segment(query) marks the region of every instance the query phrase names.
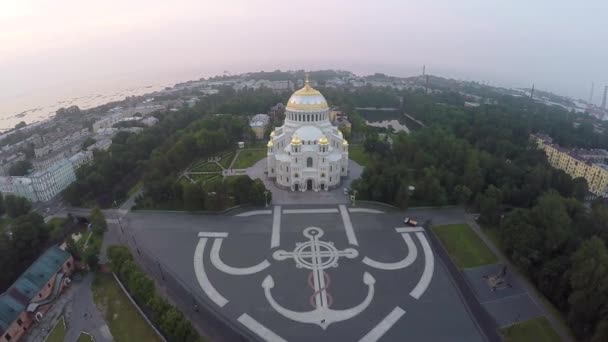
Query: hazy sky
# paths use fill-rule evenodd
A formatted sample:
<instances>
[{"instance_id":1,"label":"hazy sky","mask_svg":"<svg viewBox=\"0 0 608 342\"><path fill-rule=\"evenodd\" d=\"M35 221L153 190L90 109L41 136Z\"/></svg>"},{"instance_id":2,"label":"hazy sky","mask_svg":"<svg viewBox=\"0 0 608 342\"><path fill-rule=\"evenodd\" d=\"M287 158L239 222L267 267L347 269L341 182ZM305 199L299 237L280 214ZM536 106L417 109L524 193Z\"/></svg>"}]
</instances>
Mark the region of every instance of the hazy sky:
<instances>
[{"instance_id":1,"label":"hazy sky","mask_svg":"<svg viewBox=\"0 0 608 342\"><path fill-rule=\"evenodd\" d=\"M228 70L233 72L282 68L341 68L359 72L382 71L402 75L417 74L424 63L430 73L474 80L487 80L494 84L512 86L528 86L534 82L537 87L587 99L591 82L596 81L595 101L600 101L600 89L608 80L608 0L563 1L559 0L509 0L499 1L477 0L394 1L270 0L266 1L194 0L0 0L0 100L18 96L25 97L47 90L70 89L139 78L157 79L165 77L195 78Z\"/></svg>"}]
</instances>

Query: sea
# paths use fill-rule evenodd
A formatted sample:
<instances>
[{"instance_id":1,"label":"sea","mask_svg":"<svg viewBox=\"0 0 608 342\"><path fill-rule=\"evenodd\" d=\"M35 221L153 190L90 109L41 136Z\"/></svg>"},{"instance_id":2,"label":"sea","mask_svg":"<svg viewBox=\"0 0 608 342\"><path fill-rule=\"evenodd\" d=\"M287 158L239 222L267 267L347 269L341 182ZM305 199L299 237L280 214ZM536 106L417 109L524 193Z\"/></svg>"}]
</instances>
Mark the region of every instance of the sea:
<instances>
[{"instance_id":1,"label":"sea","mask_svg":"<svg viewBox=\"0 0 608 342\"><path fill-rule=\"evenodd\" d=\"M185 81L196 79L208 76L195 72L173 74L141 75L133 77L122 77L98 79L84 82L77 82L38 89L16 95L0 94L0 132L4 132L13 128L17 124L22 121L29 125L52 118L58 109L76 105L81 109L87 109L95 107L111 102L123 100L129 96L137 96L152 93Z\"/></svg>"}]
</instances>

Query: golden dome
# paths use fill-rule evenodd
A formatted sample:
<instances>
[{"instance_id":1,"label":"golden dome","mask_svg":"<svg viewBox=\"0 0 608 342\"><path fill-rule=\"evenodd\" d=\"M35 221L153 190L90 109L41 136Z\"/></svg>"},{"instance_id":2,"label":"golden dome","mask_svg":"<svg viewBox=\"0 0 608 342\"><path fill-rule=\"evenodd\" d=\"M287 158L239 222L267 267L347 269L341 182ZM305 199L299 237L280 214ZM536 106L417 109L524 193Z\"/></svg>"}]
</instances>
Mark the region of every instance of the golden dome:
<instances>
[{"instance_id":1,"label":"golden dome","mask_svg":"<svg viewBox=\"0 0 608 342\"><path fill-rule=\"evenodd\" d=\"M275 135L275 131L274 130L270 133L270 137L274 137Z\"/></svg>"},{"instance_id":2,"label":"golden dome","mask_svg":"<svg viewBox=\"0 0 608 342\"><path fill-rule=\"evenodd\" d=\"M342 142L342 145L347 146L348 146L348 143L346 139L345 138Z\"/></svg>"},{"instance_id":3,"label":"golden dome","mask_svg":"<svg viewBox=\"0 0 608 342\"><path fill-rule=\"evenodd\" d=\"M324 136L322 136L319 140L319 144L322 145L328 145L328 143L329 143L327 138Z\"/></svg>"},{"instance_id":4,"label":"golden dome","mask_svg":"<svg viewBox=\"0 0 608 342\"><path fill-rule=\"evenodd\" d=\"M296 111L311 111L328 110L329 108L327 102L322 94L318 91L310 86L308 79L308 76L306 76L305 83L304 87L294 92L290 98L287 103L286 109Z\"/></svg>"},{"instance_id":5,"label":"golden dome","mask_svg":"<svg viewBox=\"0 0 608 342\"><path fill-rule=\"evenodd\" d=\"M291 141L291 145L301 145L302 143L302 142L299 137L295 134L292 137Z\"/></svg>"},{"instance_id":6,"label":"golden dome","mask_svg":"<svg viewBox=\"0 0 608 342\"><path fill-rule=\"evenodd\" d=\"M269 140L267 144L267 147L272 147L273 145L273 144L272 140Z\"/></svg>"}]
</instances>

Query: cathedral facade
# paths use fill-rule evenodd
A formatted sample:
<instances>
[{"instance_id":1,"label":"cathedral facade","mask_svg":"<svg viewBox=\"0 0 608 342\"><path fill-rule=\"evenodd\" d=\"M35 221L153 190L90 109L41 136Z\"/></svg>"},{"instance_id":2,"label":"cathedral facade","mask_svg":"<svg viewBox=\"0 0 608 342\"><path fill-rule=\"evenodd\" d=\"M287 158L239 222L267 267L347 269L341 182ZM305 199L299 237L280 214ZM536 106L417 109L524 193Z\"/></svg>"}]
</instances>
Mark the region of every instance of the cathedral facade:
<instances>
[{"instance_id":1,"label":"cathedral facade","mask_svg":"<svg viewBox=\"0 0 608 342\"><path fill-rule=\"evenodd\" d=\"M329 107L323 95L309 85L307 78L304 87L294 92L288 101L285 110L285 122L281 127L277 127L271 132L267 147L267 174L269 178L274 179L279 186L294 191L325 191L340 184L341 178L348 175L348 143L338 128L333 126L329 120Z\"/></svg>"}]
</instances>

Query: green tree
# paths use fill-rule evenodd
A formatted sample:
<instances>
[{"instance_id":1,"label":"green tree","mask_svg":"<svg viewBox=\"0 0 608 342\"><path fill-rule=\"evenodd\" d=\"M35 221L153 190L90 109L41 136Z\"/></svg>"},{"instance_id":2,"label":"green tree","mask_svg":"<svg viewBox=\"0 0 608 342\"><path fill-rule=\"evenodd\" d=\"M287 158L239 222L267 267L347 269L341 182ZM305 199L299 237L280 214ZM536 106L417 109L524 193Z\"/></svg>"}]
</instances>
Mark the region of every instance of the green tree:
<instances>
[{"instance_id":1,"label":"green tree","mask_svg":"<svg viewBox=\"0 0 608 342\"><path fill-rule=\"evenodd\" d=\"M530 219L529 210L523 209L517 209L506 215L500 226L500 235L502 244L507 254L515 263L527 271L529 270L540 261L542 255L541 250L543 242L543 236L541 231L537 228L529 223Z\"/></svg>"},{"instance_id":2,"label":"green tree","mask_svg":"<svg viewBox=\"0 0 608 342\"><path fill-rule=\"evenodd\" d=\"M501 213L502 193L499 189L492 185L490 185L483 193L479 198L480 216L479 220L486 224L492 225L496 225L500 223Z\"/></svg>"},{"instance_id":3,"label":"green tree","mask_svg":"<svg viewBox=\"0 0 608 342\"><path fill-rule=\"evenodd\" d=\"M470 152L465 162L464 167L464 185L473 193L471 194L476 194L481 191L484 181L480 166L478 157L476 153Z\"/></svg>"},{"instance_id":4,"label":"green tree","mask_svg":"<svg viewBox=\"0 0 608 342\"><path fill-rule=\"evenodd\" d=\"M88 147L96 143L96 140L94 138L90 137L88 137L82 144L81 149L83 150L87 150Z\"/></svg>"},{"instance_id":5,"label":"green tree","mask_svg":"<svg viewBox=\"0 0 608 342\"><path fill-rule=\"evenodd\" d=\"M593 333L602 313L606 308L608 301L608 251L603 241L596 237L592 238L582 243L572 257L572 265L570 277L570 283L572 288L572 292L569 298L570 308L568 319L574 329L580 336L589 336Z\"/></svg>"},{"instance_id":6,"label":"green tree","mask_svg":"<svg viewBox=\"0 0 608 342\"><path fill-rule=\"evenodd\" d=\"M91 211L88 218L91 225L93 231L97 234L103 234L107 229L107 223L105 217L103 213L99 207L94 207Z\"/></svg>"},{"instance_id":7,"label":"green tree","mask_svg":"<svg viewBox=\"0 0 608 342\"><path fill-rule=\"evenodd\" d=\"M184 208L189 211L204 210L205 208L205 201L206 195L205 191L200 184L196 183L188 183L183 185L183 196Z\"/></svg>"},{"instance_id":8,"label":"green tree","mask_svg":"<svg viewBox=\"0 0 608 342\"><path fill-rule=\"evenodd\" d=\"M19 216L27 214L31 209L31 202L27 199L23 197L16 196L12 194L9 194L4 197L4 202L7 214L11 217L15 218Z\"/></svg>"},{"instance_id":9,"label":"green tree","mask_svg":"<svg viewBox=\"0 0 608 342\"><path fill-rule=\"evenodd\" d=\"M466 205L469 201L470 200L472 195L472 191L465 185L457 185L454 189L454 196L457 202L461 205Z\"/></svg>"},{"instance_id":10,"label":"green tree","mask_svg":"<svg viewBox=\"0 0 608 342\"><path fill-rule=\"evenodd\" d=\"M563 246L573 234L572 227L572 221L568 214L563 198L556 191L549 191L541 196L537 204L532 209L532 214L533 224L542 230L544 239L544 254L547 255L557 250Z\"/></svg>"},{"instance_id":11,"label":"green tree","mask_svg":"<svg viewBox=\"0 0 608 342\"><path fill-rule=\"evenodd\" d=\"M82 258L81 253L74 240L70 234L66 240L66 249L76 260L80 260Z\"/></svg>"},{"instance_id":12,"label":"green tree","mask_svg":"<svg viewBox=\"0 0 608 342\"><path fill-rule=\"evenodd\" d=\"M32 165L30 161L26 160L21 160L12 165L9 169L9 175L12 176L23 176L27 174L32 167Z\"/></svg>"},{"instance_id":13,"label":"green tree","mask_svg":"<svg viewBox=\"0 0 608 342\"><path fill-rule=\"evenodd\" d=\"M4 200L4 197L2 193L0 193L0 216L4 215L4 214L6 211Z\"/></svg>"}]
</instances>

